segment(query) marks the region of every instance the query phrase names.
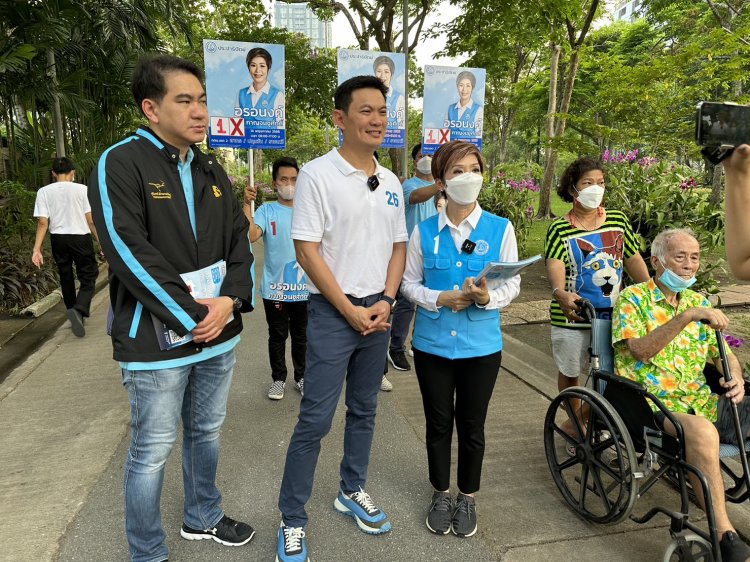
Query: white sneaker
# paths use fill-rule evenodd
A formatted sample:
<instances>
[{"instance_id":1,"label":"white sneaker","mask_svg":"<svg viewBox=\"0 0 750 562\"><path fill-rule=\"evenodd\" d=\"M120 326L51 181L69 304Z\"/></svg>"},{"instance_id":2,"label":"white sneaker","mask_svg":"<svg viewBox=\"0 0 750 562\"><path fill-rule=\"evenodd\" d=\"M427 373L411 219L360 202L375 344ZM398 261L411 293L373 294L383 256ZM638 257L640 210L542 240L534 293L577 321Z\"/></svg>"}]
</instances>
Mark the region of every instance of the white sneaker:
<instances>
[{"instance_id":1,"label":"white sneaker","mask_svg":"<svg viewBox=\"0 0 750 562\"><path fill-rule=\"evenodd\" d=\"M393 386L391 382L389 381L385 375L383 375L380 388L381 391L385 391L387 392L392 390Z\"/></svg>"},{"instance_id":2,"label":"white sneaker","mask_svg":"<svg viewBox=\"0 0 750 562\"><path fill-rule=\"evenodd\" d=\"M414 353L413 348L409 348L408 352L407 352L410 357L414 357Z\"/></svg>"},{"instance_id":3,"label":"white sneaker","mask_svg":"<svg viewBox=\"0 0 750 562\"><path fill-rule=\"evenodd\" d=\"M283 398L285 389L285 381L273 381L273 382L268 392L268 398L274 400L280 400Z\"/></svg>"}]
</instances>

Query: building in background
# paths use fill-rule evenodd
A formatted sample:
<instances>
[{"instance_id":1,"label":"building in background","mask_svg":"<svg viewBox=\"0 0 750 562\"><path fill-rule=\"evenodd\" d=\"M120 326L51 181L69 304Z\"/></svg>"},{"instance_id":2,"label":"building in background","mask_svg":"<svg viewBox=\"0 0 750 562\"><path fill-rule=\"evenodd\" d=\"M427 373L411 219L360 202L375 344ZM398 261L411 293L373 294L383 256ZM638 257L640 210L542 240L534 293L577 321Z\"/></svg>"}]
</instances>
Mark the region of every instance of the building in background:
<instances>
[{"instance_id":1,"label":"building in background","mask_svg":"<svg viewBox=\"0 0 750 562\"><path fill-rule=\"evenodd\" d=\"M643 0L616 0L614 3L613 20L618 21L623 20L628 22L632 22L642 16L643 8Z\"/></svg>"},{"instance_id":2,"label":"building in background","mask_svg":"<svg viewBox=\"0 0 750 562\"><path fill-rule=\"evenodd\" d=\"M275 4L275 14L274 25L278 28L284 28L291 32L301 33L309 38L313 46L320 48L332 48L331 21L321 21L308 6L307 3L291 4L277 1Z\"/></svg>"}]
</instances>

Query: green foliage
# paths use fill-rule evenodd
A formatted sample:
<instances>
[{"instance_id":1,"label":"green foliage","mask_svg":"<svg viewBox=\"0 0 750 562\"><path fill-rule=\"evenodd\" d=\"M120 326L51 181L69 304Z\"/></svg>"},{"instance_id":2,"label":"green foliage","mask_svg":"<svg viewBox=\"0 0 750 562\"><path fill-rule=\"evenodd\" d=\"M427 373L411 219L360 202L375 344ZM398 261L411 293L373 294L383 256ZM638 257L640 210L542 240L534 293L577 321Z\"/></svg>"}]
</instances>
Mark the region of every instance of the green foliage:
<instances>
[{"instance_id":1,"label":"green foliage","mask_svg":"<svg viewBox=\"0 0 750 562\"><path fill-rule=\"evenodd\" d=\"M629 218L640 240L642 252L646 258L650 255L650 244L658 233L668 228L689 228L694 231L699 241L703 255L713 256L723 243L724 221L722 211L709 202L709 191L697 188L697 183L689 168L662 161L657 163L654 159L637 159L637 153L631 152L622 157L605 154L605 171L607 183L606 200L607 207L622 210ZM718 292L715 271L719 264L704 262L698 275L697 287L710 294Z\"/></svg>"},{"instance_id":2,"label":"green foliage","mask_svg":"<svg viewBox=\"0 0 750 562\"><path fill-rule=\"evenodd\" d=\"M20 182L0 182L0 310L17 310L30 304L40 297L52 291L56 286L55 272L51 259L46 261L42 269L38 270L31 262L31 250L34 242L35 222L32 217L35 198L35 193L28 190Z\"/></svg>"},{"instance_id":3,"label":"green foliage","mask_svg":"<svg viewBox=\"0 0 750 562\"><path fill-rule=\"evenodd\" d=\"M531 177L526 177L520 180L513 179L500 171L480 192L479 203L484 210L510 220L514 227L517 240L519 255L525 255L527 238L531 228L534 214L534 201L539 188Z\"/></svg>"}]
</instances>

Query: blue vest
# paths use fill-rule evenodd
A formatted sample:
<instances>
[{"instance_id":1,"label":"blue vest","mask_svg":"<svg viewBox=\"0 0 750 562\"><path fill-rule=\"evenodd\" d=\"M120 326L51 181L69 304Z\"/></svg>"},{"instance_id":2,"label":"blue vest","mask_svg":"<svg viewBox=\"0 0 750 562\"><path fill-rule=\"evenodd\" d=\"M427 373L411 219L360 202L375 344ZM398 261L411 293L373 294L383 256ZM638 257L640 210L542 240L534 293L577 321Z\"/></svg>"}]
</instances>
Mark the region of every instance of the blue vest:
<instances>
[{"instance_id":1,"label":"blue vest","mask_svg":"<svg viewBox=\"0 0 750 562\"><path fill-rule=\"evenodd\" d=\"M450 105L448 111L448 123L445 128L451 128L451 140L459 140L469 138L475 138L479 136L476 132L476 117L481 105L474 102L471 108L463 113L460 120L458 116L458 102Z\"/></svg>"},{"instance_id":2,"label":"blue vest","mask_svg":"<svg viewBox=\"0 0 750 562\"><path fill-rule=\"evenodd\" d=\"M243 116L248 124L252 126L263 126L266 124L274 123L279 120L275 113L275 100L280 90L271 85L268 93L263 92L258 99L256 105L252 105L252 95L249 91L249 88L244 88L239 92L238 101L239 107L243 108ZM252 114L257 110L257 115Z\"/></svg>"},{"instance_id":3,"label":"blue vest","mask_svg":"<svg viewBox=\"0 0 750 562\"><path fill-rule=\"evenodd\" d=\"M446 290L461 289L466 278L475 276L490 262L499 260L501 246L508 220L483 211L471 238L481 249L488 248L482 256L475 250L471 255L457 249L447 226L438 232L438 214L418 224L424 263L424 285L428 288L442 291ZM418 350L451 359L478 357L495 353L502 349L502 337L500 327L500 313L498 309L488 310L472 305L463 311L453 312L449 307L442 307L433 313L417 305L412 345Z\"/></svg>"}]
</instances>

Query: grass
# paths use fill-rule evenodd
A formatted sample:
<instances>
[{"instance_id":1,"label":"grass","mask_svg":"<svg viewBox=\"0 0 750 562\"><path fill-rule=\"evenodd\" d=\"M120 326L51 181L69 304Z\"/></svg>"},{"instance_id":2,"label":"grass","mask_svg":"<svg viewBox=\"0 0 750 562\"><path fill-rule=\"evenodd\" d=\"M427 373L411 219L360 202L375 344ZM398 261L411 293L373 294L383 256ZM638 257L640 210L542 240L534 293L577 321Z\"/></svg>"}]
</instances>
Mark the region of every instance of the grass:
<instances>
[{"instance_id":1,"label":"grass","mask_svg":"<svg viewBox=\"0 0 750 562\"><path fill-rule=\"evenodd\" d=\"M525 257L528 257L544 253L544 243L547 230L553 219L535 219L532 224L526 243ZM552 213L557 217L564 215L570 209L571 204L564 201L553 191L551 198ZM534 209L538 209L538 201Z\"/></svg>"}]
</instances>

